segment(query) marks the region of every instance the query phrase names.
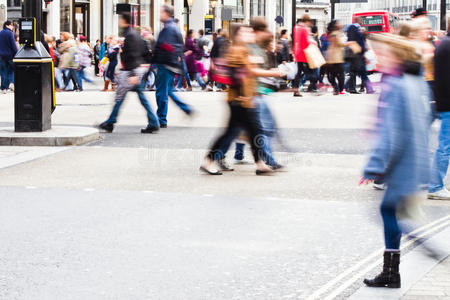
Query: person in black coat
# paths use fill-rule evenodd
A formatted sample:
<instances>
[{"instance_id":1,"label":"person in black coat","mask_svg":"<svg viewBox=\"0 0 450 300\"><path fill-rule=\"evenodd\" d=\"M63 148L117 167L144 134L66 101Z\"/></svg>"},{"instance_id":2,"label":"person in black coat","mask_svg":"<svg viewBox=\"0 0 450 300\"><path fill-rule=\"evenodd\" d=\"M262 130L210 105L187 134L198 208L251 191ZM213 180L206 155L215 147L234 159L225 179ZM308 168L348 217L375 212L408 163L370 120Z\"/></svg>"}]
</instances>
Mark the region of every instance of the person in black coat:
<instances>
[{"instance_id":1,"label":"person in black coat","mask_svg":"<svg viewBox=\"0 0 450 300\"><path fill-rule=\"evenodd\" d=\"M361 52L354 55L350 60L350 77L346 84L347 88L347 92L354 94L359 94L356 90L356 76L359 75L362 81L361 92L366 88L367 93L373 93L373 90L370 85L370 82L367 76L366 70L365 59L364 55L366 51L366 46L364 36L361 29L362 19L363 18L357 17L355 19L355 23L350 25L347 30L347 37L349 42L352 41L356 42L361 48Z\"/></svg>"},{"instance_id":2,"label":"person in black coat","mask_svg":"<svg viewBox=\"0 0 450 300\"><path fill-rule=\"evenodd\" d=\"M100 124L99 128L111 133L114 129L114 125L117 121L118 114L128 92L133 91L137 92L140 101L147 113L148 123L147 127L141 130L141 133L152 133L159 130L159 122L147 100L143 92L144 84L142 84L142 79L147 70L140 65L144 62L143 41L138 33L131 27L130 16L129 14L124 14L120 16L119 22L119 26L124 29L124 36L125 38L121 53L122 68L117 77L117 85L115 97L115 104L108 120Z\"/></svg>"},{"instance_id":3,"label":"person in black coat","mask_svg":"<svg viewBox=\"0 0 450 300\"><path fill-rule=\"evenodd\" d=\"M287 35L288 37L287 30L285 29L283 29L280 34L280 38L278 42L279 44L279 51L277 51L277 63L280 64L284 64L288 62L289 62L289 49Z\"/></svg>"}]
</instances>

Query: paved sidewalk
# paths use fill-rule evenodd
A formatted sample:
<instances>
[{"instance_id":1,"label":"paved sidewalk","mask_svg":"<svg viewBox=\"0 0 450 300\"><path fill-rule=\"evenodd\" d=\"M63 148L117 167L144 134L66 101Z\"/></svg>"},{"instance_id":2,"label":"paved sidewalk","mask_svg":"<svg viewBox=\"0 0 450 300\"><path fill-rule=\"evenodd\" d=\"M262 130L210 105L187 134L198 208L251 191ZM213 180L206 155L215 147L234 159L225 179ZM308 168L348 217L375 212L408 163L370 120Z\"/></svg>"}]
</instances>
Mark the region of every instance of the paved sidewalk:
<instances>
[{"instance_id":1,"label":"paved sidewalk","mask_svg":"<svg viewBox=\"0 0 450 300\"><path fill-rule=\"evenodd\" d=\"M406 294L402 299L405 300L414 300L425 299L430 300L435 299L444 300L442 299L450 300L450 257L449 257L439 264L422 279L413 286Z\"/></svg>"},{"instance_id":2,"label":"paved sidewalk","mask_svg":"<svg viewBox=\"0 0 450 300\"><path fill-rule=\"evenodd\" d=\"M9 146L0 146L0 169L9 167L34 160L66 150L69 148L67 147L31 147Z\"/></svg>"}]
</instances>

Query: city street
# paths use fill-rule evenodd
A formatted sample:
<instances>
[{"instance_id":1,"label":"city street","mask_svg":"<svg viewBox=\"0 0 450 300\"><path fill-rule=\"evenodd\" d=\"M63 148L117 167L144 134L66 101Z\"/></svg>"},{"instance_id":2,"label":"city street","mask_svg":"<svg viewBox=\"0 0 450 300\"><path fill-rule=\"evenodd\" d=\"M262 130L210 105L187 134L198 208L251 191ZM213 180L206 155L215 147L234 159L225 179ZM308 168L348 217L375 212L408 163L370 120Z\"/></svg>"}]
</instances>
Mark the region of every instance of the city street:
<instances>
[{"instance_id":1,"label":"city street","mask_svg":"<svg viewBox=\"0 0 450 300\"><path fill-rule=\"evenodd\" d=\"M212 141L222 130L228 116L224 93L186 92L178 94L196 109L194 118L187 117L171 102L168 128L151 135L142 135L139 130L146 126L146 116L135 94L129 94L113 134L102 133L100 141L77 147L0 147L0 299L309 299L346 299L362 287L362 277L377 274L381 265L369 268L381 255L373 256L374 251L383 251L384 244L379 207L382 192L358 184L367 151L372 143L370 129L374 123L377 95L352 95L332 96L330 92L319 96L307 94L302 98L294 98L291 93L276 93L269 101L281 129L279 141L274 145L276 157L287 169L272 176L255 176L253 164L235 166L235 171L217 177L200 174L199 167ZM114 94L98 92L99 86L88 85L83 93L57 93L57 107L52 120L54 125L95 126L105 120L110 112ZM423 230L425 238L448 232L450 202L429 200L424 204L428 219ZM14 94L0 95L0 127L14 126ZM430 153L436 148L438 124L433 124ZM152 106L156 110L154 92L146 92ZM233 147L228 154L227 161L233 164ZM402 253L414 250L417 244L412 243ZM246 158L253 162L248 146Z\"/></svg>"}]
</instances>

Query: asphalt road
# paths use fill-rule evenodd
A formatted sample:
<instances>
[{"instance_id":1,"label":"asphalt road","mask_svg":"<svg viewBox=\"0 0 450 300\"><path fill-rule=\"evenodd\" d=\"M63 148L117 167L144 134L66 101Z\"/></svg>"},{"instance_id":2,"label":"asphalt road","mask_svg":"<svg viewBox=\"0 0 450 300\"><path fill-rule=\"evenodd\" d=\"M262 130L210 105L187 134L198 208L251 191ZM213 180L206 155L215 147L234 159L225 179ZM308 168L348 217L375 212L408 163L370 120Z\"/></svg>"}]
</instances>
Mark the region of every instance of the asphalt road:
<instances>
[{"instance_id":1,"label":"asphalt road","mask_svg":"<svg viewBox=\"0 0 450 300\"><path fill-rule=\"evenodd\" d=\"M303 299L384 245L377 203L383 193L357 184L365 160L364 153L370 146L366 111L373 110L373 99L362 95L336 98L328 95L297 100L286 94L277 94L271 101L280 123L283 144L275 147L280 162L288 166L287 171L270 177L254 176L254 165L238 166L235 172L219 177L211 177L200 174L198 168L211 141L221 131L226 114L220 94L186 93L182 96L197 109L199 118L188 122L177 109L171 106L169 128L154 135L143 135L139 133L144 116L136 101L129 100L114 134L102 134L102 140L86 146L74 148L0 170L0 299ZM87 126L100 122L109 112L111 94L87 92L76 95L67 93L59 95L60 106L54 116L54 123ZM430 222L450 214L450 203L429 200L424 206ZM0 123L11 125L11 99L9 95L0 100ZM343 299L362 284L359 280L342 294ZM436 139L435 129L431 140Z\"/></svg>"}]
</instances>

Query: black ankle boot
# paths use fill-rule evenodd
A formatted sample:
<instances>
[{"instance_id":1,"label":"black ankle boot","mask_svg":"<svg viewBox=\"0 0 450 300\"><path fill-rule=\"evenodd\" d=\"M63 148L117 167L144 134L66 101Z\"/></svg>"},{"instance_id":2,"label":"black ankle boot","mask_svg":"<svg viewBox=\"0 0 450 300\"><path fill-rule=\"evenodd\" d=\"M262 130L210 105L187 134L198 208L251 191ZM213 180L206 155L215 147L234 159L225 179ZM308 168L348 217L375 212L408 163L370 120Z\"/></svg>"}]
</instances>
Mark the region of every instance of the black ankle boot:
<instances>
[{"instance_id":1,"label":"black ankle boot","mask_svg":"<svg viewBox=\"0 0 450 300\"><path fill-rule=\"evenodd\" d=\"M384 260L383 271L377 276L373 279L364 279L365 284L370 287L380 287L397 288L401 288L401 280L399 271L400 257L400 252L385 251L384 256Z\"/></svg>"},{"instance_id":2,"label":"black ankle boot","mask_svg":"<svg viewBox=\"0 0 450 300\"><path fill-rule=\"evenodd\" d=\"M109 133L112 133L114 129L114 124L106 122L104 122L99 125L100 130L101 129L104 130Z\"/></svg>"}]
</instances>

